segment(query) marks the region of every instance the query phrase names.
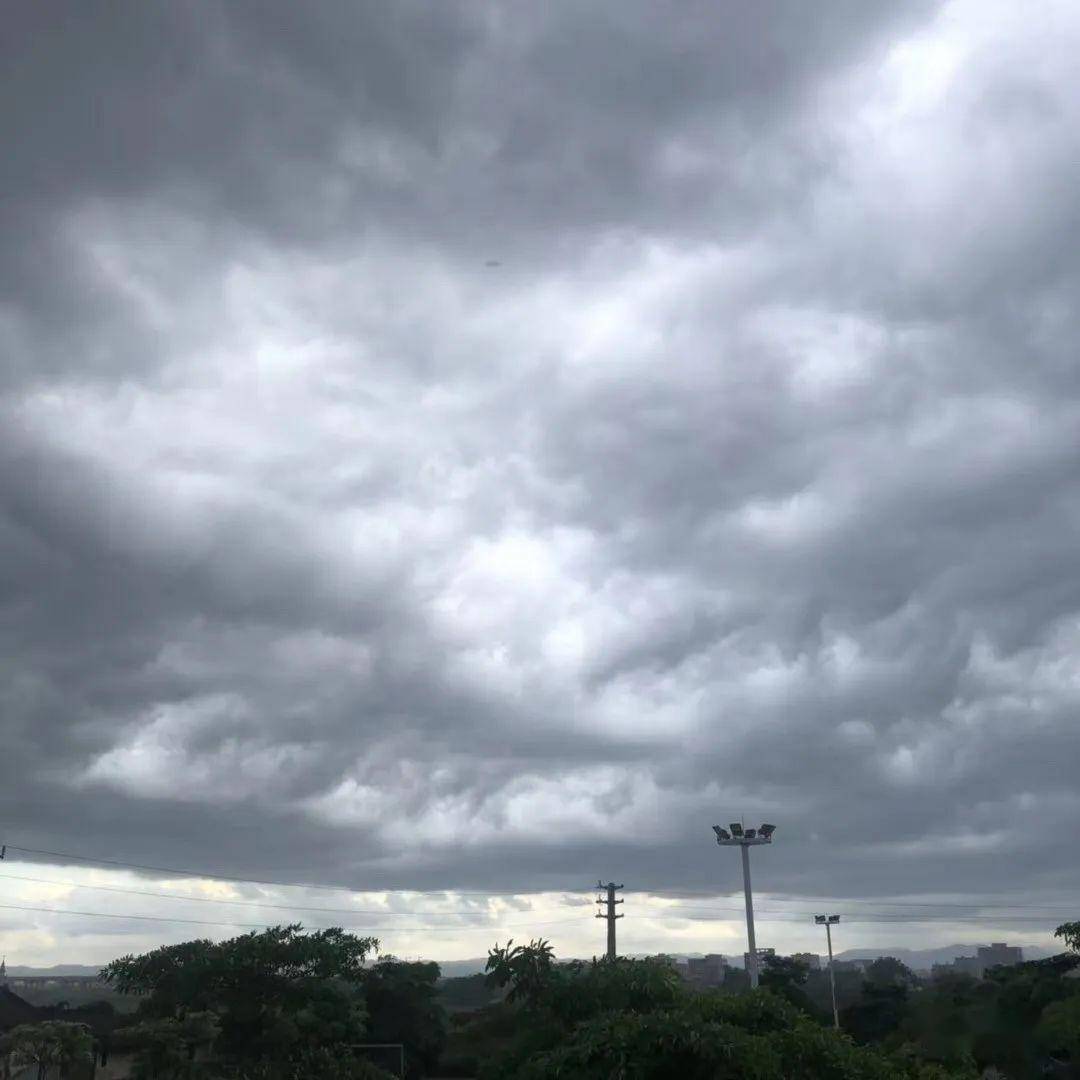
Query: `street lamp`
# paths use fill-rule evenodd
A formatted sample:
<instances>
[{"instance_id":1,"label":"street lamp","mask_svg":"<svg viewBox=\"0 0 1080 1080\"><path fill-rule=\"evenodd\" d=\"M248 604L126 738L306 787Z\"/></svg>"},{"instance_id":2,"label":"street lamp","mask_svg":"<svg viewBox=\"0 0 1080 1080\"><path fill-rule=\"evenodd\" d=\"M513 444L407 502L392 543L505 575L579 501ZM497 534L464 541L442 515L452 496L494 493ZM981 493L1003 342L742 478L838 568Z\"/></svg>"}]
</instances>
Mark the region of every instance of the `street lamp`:
<instances>
[{"instance_id":1,"label":"street lamp","mask_svg":"<svg viewBox=\"0 0 1080 1080\"><path fill-rule=\"evenodd\" d=\"M758 960L755 942L748 847L771 843L776 826L766 823L756 829L752 828L744 831L742 823L731 823L727 830L717 825L712 826L719 846L739 846L741 850L748 943L749 947L748 960L748 970L751 989L757 988L759 983Z\"/></svg>"},{"instance_id":2,"label":"street lamp","mask_svg":"<svg viewBox=\"0 0 1080 1080\"><path fill-rule=\"evenodd\" d=\"M814 916L816 924L825 926L827 934L829 965L829 971L831 994L835 1028L839 1031L839 1024L833 964L833 955L831 939L831 926L839 923L840 915L823 915Z\"/></svg>"}]
</instances>

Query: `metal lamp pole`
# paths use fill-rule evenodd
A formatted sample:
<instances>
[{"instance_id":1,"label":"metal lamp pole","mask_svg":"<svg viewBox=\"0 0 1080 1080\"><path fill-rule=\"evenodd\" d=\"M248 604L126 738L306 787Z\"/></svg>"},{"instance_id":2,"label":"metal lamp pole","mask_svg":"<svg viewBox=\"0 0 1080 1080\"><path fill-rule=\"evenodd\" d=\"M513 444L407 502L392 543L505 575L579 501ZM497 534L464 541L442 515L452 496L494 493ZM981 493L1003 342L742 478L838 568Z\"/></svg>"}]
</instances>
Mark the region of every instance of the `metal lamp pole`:
<instances>
[{"instance_id":1,"label":"metal lamp pole","mask_svg":"<svg viewBox=\"0 0 1080 1080\"><path fill-rule=\"evenodd\" d=\"M831 939L831 926L839 923L840 915L815 915L815 924L825 926L827 934L828 952L829 963L828 963L832 1004L835 1029L839 1030L839 1024L833 962L833 953Z\"/></svg>"},{"instance_id":2,"label":"metal lamp pole","mask_svg":"<svg viewBox=\"0 0 1080 1080\"><path fill-rule=\"evenodd\" d=\"M751 989L756 989L759 984L758 960L754 930L751 883L748 851L749 847L764 844L771 844L775 826L771 824L763 824L757 829L752 828L744 830L740 823L731 823L728 830L716 825L712 826L719 846L739 846L741 850L748 943L748 970Z\"/></svg>"}]
</instances>

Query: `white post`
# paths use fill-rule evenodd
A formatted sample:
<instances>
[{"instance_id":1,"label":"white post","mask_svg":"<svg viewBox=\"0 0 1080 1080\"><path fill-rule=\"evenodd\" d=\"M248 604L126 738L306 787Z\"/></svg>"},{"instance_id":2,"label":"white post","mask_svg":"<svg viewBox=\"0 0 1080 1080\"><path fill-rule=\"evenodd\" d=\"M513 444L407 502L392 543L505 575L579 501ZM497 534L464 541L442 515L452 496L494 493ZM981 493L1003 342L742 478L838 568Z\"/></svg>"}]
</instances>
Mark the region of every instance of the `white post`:
<instances>
[{"instance_id":1,"label":"white post","mask_svg":"<svg viewBox=\"0 0 1080 1080\"><path fill-rule=\"evenodd\" d=\"M833 962L833 953L831 941L831 925L826 921L829 963L829 971L832 1005L835 1029L839 1030L839 1024L835 984Z\"/></svg>"},{"instance_id":2,"label":"white post","mask_svg":"<svg viewBox=\"0 0 1080 1080\"><path fill-rule=\"evenodd\" d=\"M742 842L741 847L748 944L749 945L748 968L751 989L756 989L759 983L758 976L758 959L756 953L756 947L754 929L750 872L749 865L748 844Z\"/></svg>"}]
</instances>

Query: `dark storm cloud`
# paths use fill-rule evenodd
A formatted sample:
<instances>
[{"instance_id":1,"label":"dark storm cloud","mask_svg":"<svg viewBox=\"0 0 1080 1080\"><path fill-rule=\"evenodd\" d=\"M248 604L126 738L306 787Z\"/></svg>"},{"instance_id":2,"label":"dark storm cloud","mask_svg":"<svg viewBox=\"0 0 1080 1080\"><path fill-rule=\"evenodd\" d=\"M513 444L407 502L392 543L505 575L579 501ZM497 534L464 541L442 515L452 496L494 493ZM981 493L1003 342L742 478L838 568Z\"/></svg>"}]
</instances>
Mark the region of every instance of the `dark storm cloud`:
<instances>
[{"instance_id":1,"label":"dark storm cloud","mask_svg":"<svg viewBox=\"0 0 1080 1080\"><path fill-rule=\"evenodd\" d=\"M431 888L566 889L632 864L638 890L732 885L702 853L712 818L743 813L782 821L768 885L793 892L985 891L1075 886L1030 821L1080 827L1075 795L1080 424L1074 311L1076 96L1063 79L1068 49L1048 46L1037 73L1023 60L1044 38L1007 10L839 2L688 6L677 19L651 5L205 4L92 11L79 5L25 5L5 43L5 168L0 455L0 691L6 730L0 805L13 839L32 846L254 875ZM1057 11L1059 43L1076 41L1076 19Z\"/></svg>"},{"instance_id":2,"label":"dark storm cloud","mask_svg":"<svg viewBox=\"0 0 1080 1080\"><path fill-rule=\"evenodd\" d=\"M756 162L762 129L785 123L785 108L833 65L917 13L910 5L835 3L813 11L794 2L753 9L697 4L673 21L648 6L597 6L584 13L574 5L460 6L328 4L300 13L292 4L205 4L156 9L130 4L104 13L68 4L22 6L5 38L4 142L18 148L5 169L3 286L38 338L24 375L41 369L44 334L56 363L99 331L115 351L138 327L115 325L117 300L75 259L62 225L85 201L152 198L177 205L209 230L249 230L284 243L347 243L366 232L392 236L397 244L453 244L477 260L493 250L529 260L578 232L684 228L748 228L818 167L813 146L780 153L795 174L773 178L774 159ZM678 176L665 171L664 157L683 143L705 147L705 158ZM79 373L95 372L84 355Z\"/></svg>"}]
</instances>

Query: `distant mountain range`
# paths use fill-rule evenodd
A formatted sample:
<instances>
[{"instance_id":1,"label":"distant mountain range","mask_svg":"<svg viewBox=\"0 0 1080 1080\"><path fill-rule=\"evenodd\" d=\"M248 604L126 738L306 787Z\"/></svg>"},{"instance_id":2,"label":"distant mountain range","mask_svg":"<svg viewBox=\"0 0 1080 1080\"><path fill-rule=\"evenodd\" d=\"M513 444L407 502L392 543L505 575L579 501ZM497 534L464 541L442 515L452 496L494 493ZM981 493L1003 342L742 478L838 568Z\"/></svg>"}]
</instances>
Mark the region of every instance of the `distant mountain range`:
<instances>
[{"instance_id":1,"label":"distant mountain range","mask_svg":"<svg viewBox=\"0 0 1080 1080\"><path fill-rule=\"evenodd\" d=\"M439 961L440 970L442 978L454 978L463 977L483 972L486 964L486 958L461 960Z\"/></svg>"},{"instance_id":2,"label":"distant mountain range","mask_svg":"<svg viewBox=\"0 0 1080 1080\"><path fill-rule=\"evenodd\" d=\"M60 964L46 968L42 968L14 965L7 966L7 974L11 977L40 977L97 976L102 966L93 966L73 964Z\"/></svg>"}]
</instances>

